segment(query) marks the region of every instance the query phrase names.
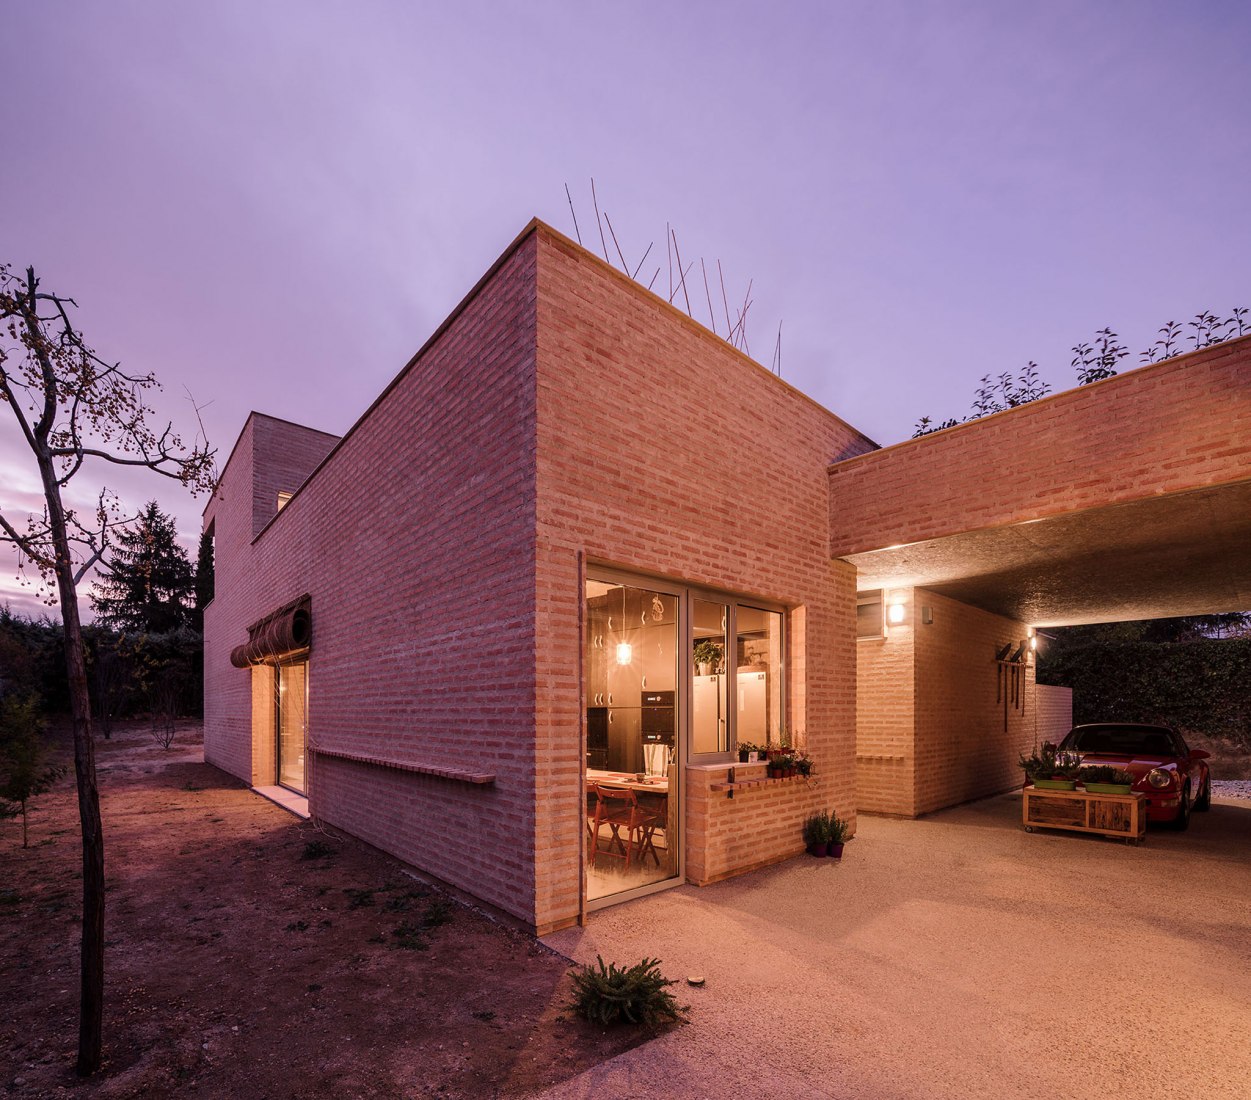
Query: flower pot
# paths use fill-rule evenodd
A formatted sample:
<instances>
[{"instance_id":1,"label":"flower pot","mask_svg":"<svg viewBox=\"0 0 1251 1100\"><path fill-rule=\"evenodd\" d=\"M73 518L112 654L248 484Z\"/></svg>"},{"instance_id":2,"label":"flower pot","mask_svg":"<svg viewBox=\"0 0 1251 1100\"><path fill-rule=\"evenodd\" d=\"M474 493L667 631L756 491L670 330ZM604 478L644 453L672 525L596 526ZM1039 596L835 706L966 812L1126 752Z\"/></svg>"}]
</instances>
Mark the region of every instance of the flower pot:
<instances>
[{"instance_id":1,"label":"flower pot","mask_svg":"<svg viewBox=\"0 0 1251 1100\"><path fill-rule=\"evenodd\" d=\"M1126 795L1131 793L1131 784L1101 783L1096 783L1088 782L1084 784L1086 790L1091 793L1106 794L1119 794Z\"/></svg>"},{"instance_id":2,"label":"flower pot","mask_svg":"<svg viewBox=\"0 0 1251 1100\"><path fill-rule=\"evenodd\" d=\"M844 847L844 842L833 842L827 845L828 851L828 855L835 858L841 858Z\"/></svg>"},{"instance_id":3,"label":"flower pot","mask_svg":"<svg viewBox=\"0 0 1251 1100\"><path fill-rule=\"evenodd\" d=\"M1038 789L1059 790L1072 791L1076 789L1076 781L1065 779L1035 779L1033 782L1034 787Z\"/></svg>"},{"instance_id":4,"label":"flower pot","mask_svg":"<svg viewBox=\"0 0 1251 1100\"><path fill-rule=\"evenodd\" d=\"M824 842L820 844L809 844L806 849L810 855L817 857L825 857L827 854L827 846Z\"/></svg>"}]
</instances>

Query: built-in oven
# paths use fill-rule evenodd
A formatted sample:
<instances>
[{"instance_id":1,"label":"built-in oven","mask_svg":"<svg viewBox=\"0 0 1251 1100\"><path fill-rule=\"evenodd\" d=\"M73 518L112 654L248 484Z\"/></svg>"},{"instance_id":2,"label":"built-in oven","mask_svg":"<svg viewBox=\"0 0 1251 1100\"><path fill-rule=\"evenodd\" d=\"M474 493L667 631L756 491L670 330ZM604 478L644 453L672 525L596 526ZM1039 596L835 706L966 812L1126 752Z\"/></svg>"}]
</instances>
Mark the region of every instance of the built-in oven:
<instances>
[{"instance_id":1,"label":"built-in oven","mask_svg":"<svg viewBox=\"0 0 1251 1100\"><path fill-rule=\"evenodd\" d=\"M673 747L676 726L675 691L643 691L641 698L641 735L644 744L662 744Z\"/></svg>"}]
</instances>

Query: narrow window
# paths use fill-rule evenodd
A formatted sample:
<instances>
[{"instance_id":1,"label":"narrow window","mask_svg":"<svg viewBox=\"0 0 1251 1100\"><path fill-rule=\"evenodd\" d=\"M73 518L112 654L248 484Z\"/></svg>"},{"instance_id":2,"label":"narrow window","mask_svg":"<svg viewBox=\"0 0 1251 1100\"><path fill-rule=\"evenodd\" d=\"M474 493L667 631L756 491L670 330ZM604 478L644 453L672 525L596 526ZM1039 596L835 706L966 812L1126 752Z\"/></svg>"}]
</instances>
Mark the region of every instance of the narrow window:
<instances>
[{"instance_id":1,"label":"narrow window","mask_svg":"<svg viewBox=\"0 0 1251 1100\"><path fill-rule=\"evenodd\" d=\"M883 598L882 589L857 593L857 639L881 638L885 636L884 623Z\"/></svg>"}]
</instances>

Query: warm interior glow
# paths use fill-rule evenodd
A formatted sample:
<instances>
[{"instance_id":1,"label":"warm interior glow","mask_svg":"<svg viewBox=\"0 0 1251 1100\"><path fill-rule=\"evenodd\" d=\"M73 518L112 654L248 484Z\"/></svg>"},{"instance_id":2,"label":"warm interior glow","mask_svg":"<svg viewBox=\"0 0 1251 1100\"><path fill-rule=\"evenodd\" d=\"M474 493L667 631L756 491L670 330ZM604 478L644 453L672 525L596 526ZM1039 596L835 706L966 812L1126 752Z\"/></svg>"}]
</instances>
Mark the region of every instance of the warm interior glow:
<instances>
[{"instance_id":1,"label":"warm interior glow","mask_svg":"<svg viewBox=\"0 0 1251 1100\"><path fill-rule=\"evenodd\" d=\"M616 660L619 665L630 665L633 656L632 647L629 643L622 642L617 644L616 649Z\"/></svg>"}]
</instances>

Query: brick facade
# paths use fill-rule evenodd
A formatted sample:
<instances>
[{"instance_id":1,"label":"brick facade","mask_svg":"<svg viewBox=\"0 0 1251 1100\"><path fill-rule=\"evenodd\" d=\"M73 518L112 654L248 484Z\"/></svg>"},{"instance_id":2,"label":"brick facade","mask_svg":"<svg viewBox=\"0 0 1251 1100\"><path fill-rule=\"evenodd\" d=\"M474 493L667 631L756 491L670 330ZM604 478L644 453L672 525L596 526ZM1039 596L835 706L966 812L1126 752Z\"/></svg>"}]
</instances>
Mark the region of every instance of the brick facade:
<instances>
[{"instance_id":1,"label":"brick facade","mask_svg":"<svg viewBox=\"0 0 1251 1100\"><path fill-rule=\"evenodd\" d=\"M1031 751L1042 730L1048 734L1063 717L1064 699L1049 694L1047 711L1040 711L1032 656L1020 674L1013 699L1012 671L1000 671L994 656L1005 644L1015 647L1029 635L1026 625L999 617L920 588L893 591L906 607L907 619L881 639L863 639L858 643L857 804L861 810L911 816L1007 790L1021 783L1018 756ZM925 608L931 621L923 622Z\"/></svg>"},{"instance_id":2,"label":"brick facade","mask_svg":"<svg viewBox=\"0 0 1251 1100\"><path fill-rule=\"evenodd\" d=\"M831 550L840 557L897 545L1198 488L1245 481L1251 470L1251 335L1047 397L1016 408L877 451L871 458L842 462L831 469Z\"/></svg>"},{"instance_id":3,"label":"brick facade","mask_svg":"<svg viewBox=\"0 0 1251 1100\"><path fill-rule=\"evenodd\" d=\"M311 595L312 643L309 671L309 811L531 923L535 920L534 893L534 397L535 238L518 243L341 442L261 416L252 416L205 516L215 531L217 596L206 615L206 758L254 784L273 782L272 743L262 698L250 722L249 679L263 680L268 669L252 674L229 666L229 648L246 640L246 625L302 593ZM495 774L495 784L483 786L317 754L319 750ZM335 447L277 518L263 512L301 471L291 457L305 439Z\"/></svg>"},{"instance_id":4,"label":"brick facade","mask_svg":"<svg viewBox=\"0 0 1251 1100\"><path fill-rule=\"evenodd\" d=\"M569 735L581 727L584 704L580 687L582 579L588 561L774 601L789 608L790 724L803 735L821 775L824 806L853 816L855 711L854 568L828 557L828 461L873 447L859 432L581 248L552 232L539 231L538 341L537 708L538 785L555 796L542 801L536 825L540 905L558 921L574 911L580 883L581 741ZM808 795L795 788L790 800L808 805ZM759 858L744 851L745 867ZM717 877L731 868L719 862Z\"/></svg>"},{"instance_id":5,"label":"brick facade","mask_svg":"<svg viewBox=\"0 0 1251 1100\"><path fill-rule=\"evenodd\" d=\"M302 593L310 595L312 619L307 784L311 812L544 931L575 921L581 911L585 745L582 652L583 579L589 561L767 600L788 607L790 721L817 762L818 781L771 784L734 799L709 799L706 821L690 821L708 776L693 770L686 801L694 877L707 882L798 851L801 818L818 806L854 814L855 664L854 568L828 556L828 463L873 447L861 434L587 252L537 223L523 234L342 441L261 415L250 417L205 517L217 550L217 598L206 613L206 758L254 784L273 783L272 678L230 667L227 656L252 622ZM275 518L277 491L303 486ZM494 776L491 783L447 778L458 773Z\"/></svg>"}]
</instances>

